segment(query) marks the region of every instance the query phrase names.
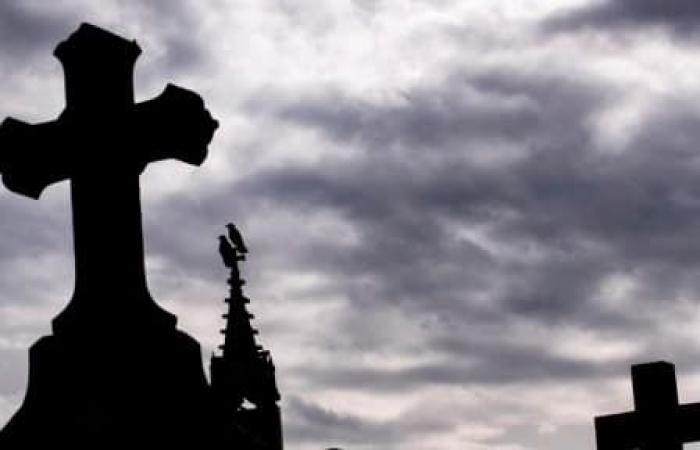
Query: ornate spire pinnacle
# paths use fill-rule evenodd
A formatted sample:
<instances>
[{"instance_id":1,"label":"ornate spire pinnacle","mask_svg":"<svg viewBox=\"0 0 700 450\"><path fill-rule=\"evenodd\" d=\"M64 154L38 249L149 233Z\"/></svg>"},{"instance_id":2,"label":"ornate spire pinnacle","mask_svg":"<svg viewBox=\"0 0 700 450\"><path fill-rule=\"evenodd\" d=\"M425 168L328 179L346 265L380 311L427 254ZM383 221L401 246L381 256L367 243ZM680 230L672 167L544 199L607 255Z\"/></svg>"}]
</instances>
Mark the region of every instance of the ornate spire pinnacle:
<instances>
[{"instance_id":1,"label":"ornate spire pinnacle","mask_svg":"<svg viewBox=\"0 0 700 450\"><path fill-rule=\"evenodd\" d=\"M228 305L228 311L221 316L226 320L225 327L221 331L224 336L224 343L220 346L221 356L211 356L211 381L215 399L222 414L237 425L237 432L249 441L250 448L256 450L282 450L281 418L277 403L280 399L275 377L275 368L270 353L257 343L256 338L258 331L250 325L254 315L248 312L246 305L251 301L242 293L245 282L241 277L239 263L246 259L247 250L240 232L233 224L227 224L228 236L219 235L219 250L225 266L230 269L229 286L229 295L225 300ZM253 407L244 406L245 402Z\"/></svg>"}]
</instances>

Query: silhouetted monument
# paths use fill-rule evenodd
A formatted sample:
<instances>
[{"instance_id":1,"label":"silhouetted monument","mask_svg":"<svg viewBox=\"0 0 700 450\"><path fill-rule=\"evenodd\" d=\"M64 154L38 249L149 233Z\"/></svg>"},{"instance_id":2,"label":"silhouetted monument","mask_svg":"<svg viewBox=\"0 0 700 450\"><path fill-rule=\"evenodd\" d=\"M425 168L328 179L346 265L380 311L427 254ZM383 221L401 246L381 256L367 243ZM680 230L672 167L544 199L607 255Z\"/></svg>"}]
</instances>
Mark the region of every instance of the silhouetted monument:
<instances>
[{"instance_id":1,"label":"silhouetted monument","mask_svg":"<svg viewBox=\"0 0 700 450\"><path fill-rule=\"evenodd\" d=\"M29 383L23 405L0 433L0 449L60 448L199 448L209 443L233 443L232 448L254 448L232 442L221 428L238 426L230 420L220 418L222 400L213 398L204 374L199 343L176 328L176 317L158 307L148 291L145 274L139 186L139 175L150 162L171 158L199 166L204 160L217 123L212 119L198 94L169 84L161 95L151 100L134 104L131 72L140 50L136 43L85 23L53 52L65 69L66 108L56 120L32 125L9 117L0 125L0 170L5 187L17 193L37 199L47 185L70 179L73 217L75 262L75 289L68 306L53 320L53 335L40 338L30 349ZM227 349L236 344L225 345L222 365L232 365ZM278 414L275 433L280 431Z\"/></svg>"},{"instance_id":2,"label":"silhouetted monument","mask_svg":"<svg viewBox=\"0 0 700 450\"><path fill-rule=\"evenodd\" d=\"M682 450L684 443L700 441L700 403L679 405L674 365L667 362L656 362L631 366L635 411L595 418L597 450Z\"/></svg>"},{"instance_id":3,"label":"silhouetted monument","mask_svg":"<svg viewBox=\"0 0 700 450\"><path fill-rule=\"evenodd\" d=\"M277 403L280 398L275 379L275 369L270 353L257 343L255 337L258 333L251 325L250 320L255 317L247 311L246 306L250 301L244 294L242 288L245 282L240 275L239 262L246 260L247 249L240 233L233 224L227 224L229 239L224 236L219 236L219 250L225 265L231 270L228 282L230 288L229 295L225 300L228 305L228 312L222 315L227 324L221 331L224 336L224 344L219 347L222 352L222 356L213 356L211 360L211 384L218 417L231 421L235 426L230 428L232 441L241 444L241 448L267 450L283 450L280 411ZM246 401L250 406L244 406Z\"/></svg>"}]
</instances>

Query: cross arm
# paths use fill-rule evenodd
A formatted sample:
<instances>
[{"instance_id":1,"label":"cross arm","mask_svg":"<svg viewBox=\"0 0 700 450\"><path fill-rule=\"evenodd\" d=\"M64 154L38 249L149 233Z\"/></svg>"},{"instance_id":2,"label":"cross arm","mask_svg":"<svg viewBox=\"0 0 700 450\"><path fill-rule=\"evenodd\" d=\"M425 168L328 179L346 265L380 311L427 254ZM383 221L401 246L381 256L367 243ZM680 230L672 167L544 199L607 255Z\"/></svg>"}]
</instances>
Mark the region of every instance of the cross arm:
<instances>
[{"instance_id":1,"label":"cross arm","mask_svg":"<svg viewBox=\"0 0 700 450\"><path fill-rule=\"evenodd\" d=\"M176 159L194 165L200 165L207 156L207 147L218 125L205 107L203 101L199 95L189 90L174 85L168 84L164 91L154 99L140 103L135 106L134 119L134 124L140 149L138 153L144 166L151 162L167 159Z\"/></svg>"},{"instance_id":2,"label":"cross arm","mask_svg":"<svg viewBox=\"0 0 700 450\"><path fill-rule=\"evenodd\" d=\"M695 442L700 441L700 403L692 403L692 404L679 405L678 416L678 423L681 437L684 442Z\"/></svg>"},{"instance_id":3,"label":"cross arm","mask_svg":"<svg viewBox=\"0 0 700 450\"><path fill-rule=\"evenodd\" d=\"M169 84L164 91L154 99L135 105L124 113L104 118L78 118L65 111L56 121L31 124L12 118L5 119L0 126L0 171L4 185L12 191L36 199L48 185L71 177L76 173L87 168L93 170L96 161L115 158L116 166L126 165L142 171L148 163L165 159L176 159L198 166L206 159L208 145L218 124L205 108L202 98L194 92ZM119 141L121 136L128 136L123 142L131 148L127 155L115 156L114 152L96 156L87 152L91 144L109 135Z\"/></svg>"},{"instance_id":4,"label":"cross arm","mask_svg":"<svg viewBox=\"0 0 700 450\"><path fill-rule=\"evenodd\" d=\"M631 450L639 447L638 432L639 421L636 413L622 413L612 415L595 417L595 425L597 450Z\"/></svg>"},{"instance_id":5,"label":"cross arm","mask_svg":"<svg viewBox=\"0 0 700 450\"><path fill-rule=\"evenodd\" d=\"M35 124L31 124L9 117L3 121L0 127L0 170L3 182L7 188L16 193L37 199L45 188L49 185L67 178L69 163L63 153L63 149L65 142L65 131L60 120Z\"/></svg>"}]
</instances>

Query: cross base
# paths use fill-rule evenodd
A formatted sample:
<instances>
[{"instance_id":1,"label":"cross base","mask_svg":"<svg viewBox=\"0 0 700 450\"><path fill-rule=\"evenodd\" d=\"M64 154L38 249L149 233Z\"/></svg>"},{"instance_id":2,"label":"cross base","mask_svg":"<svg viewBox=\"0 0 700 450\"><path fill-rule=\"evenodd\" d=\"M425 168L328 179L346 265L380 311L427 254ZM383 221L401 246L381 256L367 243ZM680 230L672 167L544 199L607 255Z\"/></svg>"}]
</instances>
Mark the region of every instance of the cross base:
<instances>
[{"instance_id":1,"label":"cross base","mask_svg":"<svg viewBox=\"0 0 700 450\"><path fill-rule=\"evenodd\" d=\"M74 295L64 310L59 313L52 321L52 327L54 334L80 336L90 339L95 333L102 334L107 332L117 335L124 333L148 334L167 333L174 331L177 323L176 316L160 307L152 298L145 288L141 292L124 295Z\"/></svg>"},{"instance_id":2,"label":"cross base","mask_svg":"<svg viewBox=\"0 0 700 450\"><path fill-rule=\"evenodd\" d=\"M120 335L95 335L90 339L61 336L47 336L39 339L30 349L29 385L23 405L0 434L0 448L5 450L39 448L199 448L211 433L209 389L203 371L199 343L184 333L174 329L168 334L133 335L130 331Z\"/></svg>"}]
</instances>

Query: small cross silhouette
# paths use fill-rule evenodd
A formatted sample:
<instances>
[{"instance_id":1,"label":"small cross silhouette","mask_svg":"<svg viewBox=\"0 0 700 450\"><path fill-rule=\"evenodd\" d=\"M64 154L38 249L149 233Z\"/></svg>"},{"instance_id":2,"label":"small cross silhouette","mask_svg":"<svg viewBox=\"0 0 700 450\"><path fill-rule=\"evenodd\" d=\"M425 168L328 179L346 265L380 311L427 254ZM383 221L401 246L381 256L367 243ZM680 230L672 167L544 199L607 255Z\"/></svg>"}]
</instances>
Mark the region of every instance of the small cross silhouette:
<instances>
[{"instance_id":1,"label":"small cross silhouette","mask_svg":"<svg viewBox=\"0 0 700 450\"><path fill-rule=\"evenodd\" d=\"M674 364L661 361L631 366L635 410L631 412L597 417L595 419L597 450L683 450L683 444L700 440L700 403L679 405Z\"/></svg>"}]
</instances>

